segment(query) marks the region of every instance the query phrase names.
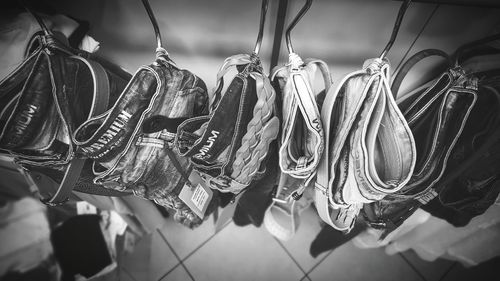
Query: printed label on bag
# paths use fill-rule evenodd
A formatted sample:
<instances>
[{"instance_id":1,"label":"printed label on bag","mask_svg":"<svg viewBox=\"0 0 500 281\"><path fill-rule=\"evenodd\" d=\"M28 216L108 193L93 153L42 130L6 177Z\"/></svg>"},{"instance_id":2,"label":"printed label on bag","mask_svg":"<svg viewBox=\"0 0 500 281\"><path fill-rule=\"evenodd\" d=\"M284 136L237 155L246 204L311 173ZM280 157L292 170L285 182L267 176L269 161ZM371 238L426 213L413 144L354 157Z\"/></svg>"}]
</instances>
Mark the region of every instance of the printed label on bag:
<instances>
[{"instance_id":1,"label":"printed label on bag","mask_svg":"<svg viewBox=\"0 0 500 281\"><path fill-rule=\"evenodd\" d=\"M204 182L198 174L194 171L192 171L189 177L190 183L186 183L179 194L179 198L196 214L202 219L204 218L204 215L211 199L213 195L213 191L209 188L205 186Z\"/></svg>"},{"instance_id":2,"label":"printed label on bag","mask_svg":"<svg viewBox=\"0 0 500 281\"><path fill-rule=\"evenodd\" d=\"M435 190L431 188L427 192L416 198L421 204L425 205L438 196L438 194Z\"/></svg>"}]
</instances>

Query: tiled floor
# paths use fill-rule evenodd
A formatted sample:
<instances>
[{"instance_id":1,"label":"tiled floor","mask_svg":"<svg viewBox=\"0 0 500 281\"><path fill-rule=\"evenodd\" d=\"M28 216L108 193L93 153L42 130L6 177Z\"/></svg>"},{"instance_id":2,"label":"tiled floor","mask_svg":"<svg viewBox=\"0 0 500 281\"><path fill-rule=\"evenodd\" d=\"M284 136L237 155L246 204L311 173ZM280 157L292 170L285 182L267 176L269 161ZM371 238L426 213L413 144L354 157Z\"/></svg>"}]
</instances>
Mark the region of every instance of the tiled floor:
<instances>
[{"instance_id":1,"label":"tiled floor","mask_svg":"<svg viewBox=\"0 0 500 281\"><path fill-rule=\"evenodd\" d=\"M309 253L309 247L321 227L317 216L311 208L302 213L300 229L292 240L285 242L277 240L264 229L252 226L240 227L230 223L217 233L212 219L205 221L203 225L192 231L168 219L164 228L141 240L133 253L123 257L121 274L122 280L130 281L157 280L166 281L201 280L205 281L246 280L311 280L315 281L328 280L340 281L345 280L395 280L428 281L455 280L460 274L460 267L453 262L445 260L440 260L431 263L422 260L412 252L389 256L381 249L359 249L349 242L334 250L313 258Z\"/></svg>"}]
</instances>

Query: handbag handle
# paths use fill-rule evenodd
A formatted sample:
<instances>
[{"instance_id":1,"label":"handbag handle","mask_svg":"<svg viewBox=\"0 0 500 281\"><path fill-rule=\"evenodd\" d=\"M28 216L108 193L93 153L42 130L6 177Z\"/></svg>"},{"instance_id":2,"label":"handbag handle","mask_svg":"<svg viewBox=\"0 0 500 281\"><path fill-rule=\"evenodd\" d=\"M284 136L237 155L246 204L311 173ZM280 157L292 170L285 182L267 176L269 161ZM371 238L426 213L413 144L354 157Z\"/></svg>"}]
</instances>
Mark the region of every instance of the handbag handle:
<instances>
[{"instance_id":1,"label":"handbag handle","mask_svg":"<svg viewBox=\"0 0 500 281\"><path fill-rule=\"evenodd\" d=\"M404 79L413 66L415 66L419 62L428 57L435 56L439 56L445 58L449 66L453 66L452 60L449 55L445 52L441 50L437 49L426 49L416 53L407 60L402 66L394 78L391 87L391 91L393 94L394 99L396 99L401 84Z\"/></svg>"},{"instance_id":2,"label":"handbag handle","mask_svg":"<svg viewBox=\"0 0 500 281\"><path fill-rule=\"evenodd\" d=\"M262 1L261 14L259 27L259 31L256 43L253 54L258 55L261 47L263 35L263 31L265 23L266 13L267 13L269 0L264 0Z\"/></svg>"},{"instance_id":3,"label":"handbag handle","mask_svg":"<svg viewBox=\"0 0 500 281\"><path fill-rule=\"evenodd\" d=\"M154 31L157 43L156 54L156 58L166 60L166 62L177 68L175 62L171 59L169 54L163 45L160 30L157 21L149 3L148 0L142 0L143 5L145 9L152 24Z\"/></svg>"},{"instance_id":4,"label":"handbag handle","mask_svg":"<svg viewBox=\"0 0 500 281\"><path fill-rule=\"evenodd\" d=\"M381 59L385 58L385 57L391 48L397 36L403 18L406 11L411 3L411 0L404 0L400 7L396 20L389 42L387 44L379 57Z\"/></svg>"},{"instance_id":5,"label":"handbag handle","mask_svg":"<svg viewBox=\"0 0 500 281\"><path fill-rule=\"evenodd\" d=\"M308 11L312 4L312 0L307 0L303 7L301 9L293 20L289 25L286 31L286 45L289 53L294 53L294 52L291 41L290 34L292 30L298 22L305 14Z\"/></svg>"},{"instance_id":6,"label":"handbag handle","mask_svg":"<svg viewBox=\"0 0 500 281\"><path fill-rule=\"evenodd\" d=\"M476 47L498 40L500 40L500 33L494 35L482 38L483 39L476 40L465 44L459 47L455 52L453 56L453 60L456 66L460 65L459 64L459 60L463 55L465 51L470 50Z\"/></svg>"}]
</instances>

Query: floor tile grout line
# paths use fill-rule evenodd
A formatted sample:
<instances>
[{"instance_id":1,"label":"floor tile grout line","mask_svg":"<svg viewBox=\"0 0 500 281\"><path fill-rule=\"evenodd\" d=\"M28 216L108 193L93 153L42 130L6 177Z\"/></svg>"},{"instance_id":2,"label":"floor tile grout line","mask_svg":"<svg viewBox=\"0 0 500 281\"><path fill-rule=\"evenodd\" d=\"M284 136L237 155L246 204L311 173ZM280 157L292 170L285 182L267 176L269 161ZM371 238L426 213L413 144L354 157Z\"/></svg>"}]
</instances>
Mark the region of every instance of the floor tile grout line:
<instances>
[{"instance_id":1,"label":"floor tile grout line","mask_svg":"<svg viewBox=\"0 0 500 281\"><path fill-rule=\"evenodd\" d=\"M230 223L226 223L221 230L218 231L213 234L200 244L194 249L190 252L182 259L180 259L180 262L184 262L185 261L190 257L197 251L206 244L214 237L225 229Z\"/></svg>"},{"instance_id":2,"label":"floor tile grout line","mask_svg":"<svg viewBox=\"0 0 500 281\"><path fill-rule=\"evenodd\" d=\"M184 268L192 280L195 281L194 277L189 271L183 262L198 250L216 235L227 227L230 223L230 221L223 226L221 230L218 231L213 234L187 255L185 258L181 259L180 257L175 251L162 232L158 228L157 231L160 236L164 241L177 259L179 263L177 264L171 269L164 274L159 280L159 281L164 278L180 265Z\"/></svg>"},{"instance_id":3,"label":"floor tile grout line","mask_svg":"<svg viewBox=\"0 0 500 281\"><path fill-rule=\"evenodd\" d=\"M334 250L329 250L331 251L327 254L314 265L310 270L306 272L306 275L308 275L317 267L330 255L332 254Z\"/></svg>"},{"instance_id":4,"label":"floor tile grout line","mask_svg":"<svg viewBox=\"0 0 500 281\"><path fill-rule=\"evenodd\" d=\"M304 276L301 276L303 277L298 280L300 281L311 281L311 279L306 273Z\"/></svg>"},{"instance_id":5,"label":"floor tile grout line","mask_svg":"<svg viewBox=\"0 0 500 281\"><path fill-rule=\"evenodd\" d=\"M168 275L173 271L179 266L181 266L181 262L180 262L178 263L174 266L174 267L169 270L163 275L157 280L160 281Z\"/></svg>"},{"instance_id":6,"label":"floor tile grout line","mask_svg":"<svg viewBox=\"0 0 500 281\"><path fill-rule=\"evenodd\" d=\"M160 230L161 229L156 229L161 238L163 239L167 246L172 252L176 258L178 262L178 264L165 273L159 280L160 280L166 276L171 272L177 267L180 265L182 265L182 261L179 256L175 251L168 241L164 235Z\"/></svg>"},{"instance_id":7,"label":"floor tile grout line","mask_svg":"<svg viewBox=\"0 0 500 281\"><path fill-rule=\"evenodd\" d=\"M195 278L194 277L188 269L186 265L182 262L181 261L181 265L187 273L191 279L193 281L195 281Z\"/></svg>"},{"instance_id":8,"label":"floor tile grout line","mask_svg":"<svg viewBox=\"0 0 500 281\"><path fill-rule=\"evenodd\" d=\"M307 274L307 273L298 262L283 244L280 240L273 236L273 238L281 247L293 261L306 276Z\"/></svg>"},{"instance_id":9,"label":"floor tile grout line","mask_svg":"<svg viewBox=\"0 0 500 281\"><path fill-rule=\"evenodd\" d=\"M306 274L298 281L312 281L312 279Z\"/></svg>"},{"instance_id":10,"label":"floor tile grout line","mask_svg":"<svg viewBox=\"0 0 500 281\"><path fill-rule=\"evenodd\" d=\"M177 259L179 263L182 262L182 261L179 256L175 251L166 238L160 230L161 229L157 229L157 231L160 236L164 241L173 253L174 255Z\"/></svg>"},{"instance_id":11,"label":"floor tile grout line","mask_svg":"<svg viewBox=\"0 0 500 281\"><path fill-rule=\"evenodd\" d=\"M133 281L137 281L133 275L129 272L127 271L125 267L120 266L120 269L128 275Z\"/></svg>"},{"instance_id":12,"label":"floor tile grout line","mask_svg":"<svg viewBox=\"0 0 500 281\"><path fill-rule=\"evenodd\" d=\"M423 274L403 255L404 254L400 252L400 253L397 254L414 270L417 274L418 275L425 281L427 281L427 280Z\"/></svg>"},{"instance_id":13,"label":"floor tile grout line","mask_svg":"<svg viewBox=\"0 0 500 281\"><path fill-rule=\"evenodd\" d=\"M457 264L457 262L454 262L442 275L439 279L439 281L442 281L448 274Z\"/></svg>"}]
</instances>

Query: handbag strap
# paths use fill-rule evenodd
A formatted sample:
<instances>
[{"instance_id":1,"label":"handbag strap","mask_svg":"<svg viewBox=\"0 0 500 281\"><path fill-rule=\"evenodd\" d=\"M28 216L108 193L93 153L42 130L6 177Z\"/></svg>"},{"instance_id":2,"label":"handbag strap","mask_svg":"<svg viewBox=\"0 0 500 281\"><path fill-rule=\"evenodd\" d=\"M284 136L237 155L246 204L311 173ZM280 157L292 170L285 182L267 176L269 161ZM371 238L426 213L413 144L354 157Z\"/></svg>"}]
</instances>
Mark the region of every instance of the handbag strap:
<instances>
[{"instance_id":1,"label":"handbag strap","mask_svg":"<svg viewBox=\"0 0 500 281\"><path fill-rule=\"evenodd\" d=\"M399 89L402 82L410 70L419 62L428 57L435 56L439 56L445 58L449 66L453 66L452 61L450 57L446 52L436 49L426 49L416 53L407 60L402 66L394 78L391 86L391 90L394 98L396 99L398 94Z\"/></svg>"},{"instance_id":2,"label":"handbag strap","mask_svg":"<svg viewBox=\"0 0 500 281\"><path fill-rule=\"evenodd\" d=\"M330 88L333 84L333 82L330 71L328 66L324 61L317 59L311 58L309 58L304 60L304 61L306 65L313 64L317 66L318 66L323 78L325 86L325 92L328 92Z\"/></svg>"},{"instance_id":3,"label":"handbag strap","mask_svg":"<svg viewBox=\"0 0 500 281\"><path fill-rule=\"evenodd\" d=\"M94 89L92 106L88 117L92 117L102 113L107 109L109 101L110 87L107 75L104 68L100 64L77 56L72 57L82 61L86 64L90 71L91 71L94 85ZM73 190L83 168L85 163L86 159L74 157L70 162L64 174L64 176L56 192L52 197L41 199L42 202L50 206L56 206L65 203L68 199Z\"/></svg>"},{"instance_id":4,"label":"handbag strap","mask_svg":"<svg viewBox=\"0 0 500 281\"><path fill-rule=\"evenodd\" d=\"M333 137L329 135L332 121L332 114L334 114L334 107L340 91L348 79L365 72L361 70L345 76L336 89L331 86L327 93L321 111L321 117L323 125L325 129L325 144L323 153L317 171L317 175L315 185L315 194L314 199L316 208L319 216L325 222L336 229L343 231L349 229L340 227L332 220L332 216L336 219L342 216L346 218L350 216L360 209L362 205L348 206L345 208L345 206L334 206L337 208L331 208L329 203L334 203L330 199L333 195L332 186L330 183L330 176L331 164L337 161L339 159L331 159L330 155L331 151L330 144L330 139ZM347 122L350 120L343 120Z\"/></svg>"},{"instance_id":5,"label":"handbag strap","mask_svg":"<svg viewBox=\"0 0 500 281\"><path fill-rule=\"evenodd\" d=\"M254 79L256 84L257 100L253 110L253 117L248 123L246 132L241 141L241 145L235 154L233 165L233 171L230 177L241 183L250 183L255 174L258 172L262 161L266 158L269 148L270 143L277 137L279 130L279 121L275 114L275 103L276 93L271 85L268 77L258 72L251 72L250 75Z\"/></svg>"}]
</instances>

